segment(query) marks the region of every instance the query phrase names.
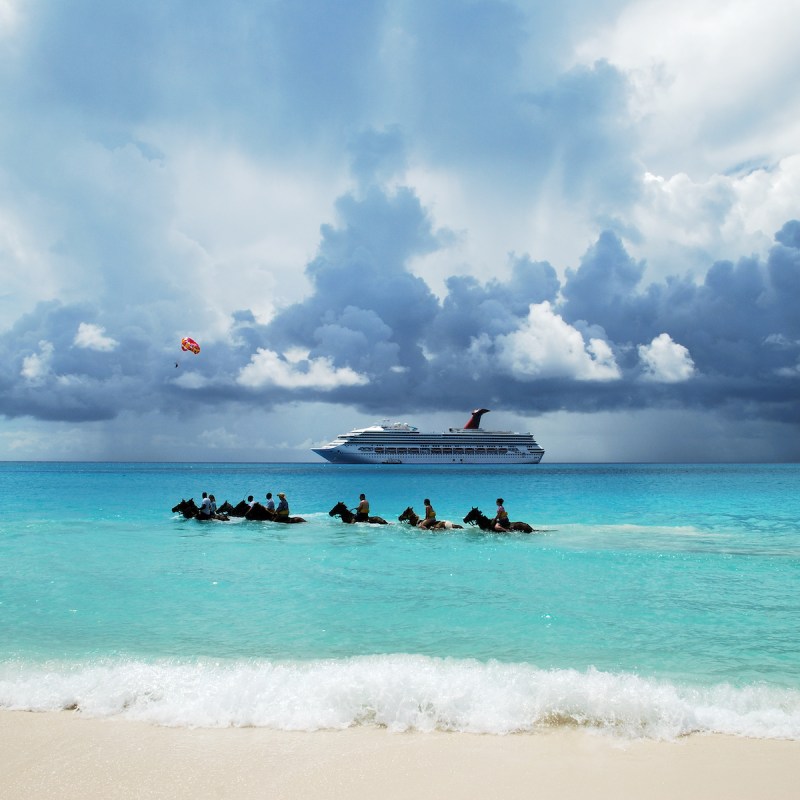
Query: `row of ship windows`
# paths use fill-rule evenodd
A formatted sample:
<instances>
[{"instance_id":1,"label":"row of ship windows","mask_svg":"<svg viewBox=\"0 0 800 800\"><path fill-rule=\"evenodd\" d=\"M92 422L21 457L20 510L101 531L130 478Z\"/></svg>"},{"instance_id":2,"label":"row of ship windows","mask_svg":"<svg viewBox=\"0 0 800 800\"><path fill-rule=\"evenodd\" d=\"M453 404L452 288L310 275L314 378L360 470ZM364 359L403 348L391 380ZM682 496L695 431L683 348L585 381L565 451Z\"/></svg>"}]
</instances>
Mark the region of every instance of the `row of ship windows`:
<instances>
[{"instance_id":1,"label":"row of ship windows","mask_svg":"<svg viewBox=\"0 0 800 800\"><path fill-rule=\"evenodd\" d=\"M514 453L518 452L517 448L506 448L502 447L498 448L491 447L485 448L471 448L449 447L413 448L375 447L360 447L359 450L363 452L373 452L377 454L406 454L410 455L419 454L452 454L457 455L504 454L510 452Z\"/></svg>"}]
</instances>

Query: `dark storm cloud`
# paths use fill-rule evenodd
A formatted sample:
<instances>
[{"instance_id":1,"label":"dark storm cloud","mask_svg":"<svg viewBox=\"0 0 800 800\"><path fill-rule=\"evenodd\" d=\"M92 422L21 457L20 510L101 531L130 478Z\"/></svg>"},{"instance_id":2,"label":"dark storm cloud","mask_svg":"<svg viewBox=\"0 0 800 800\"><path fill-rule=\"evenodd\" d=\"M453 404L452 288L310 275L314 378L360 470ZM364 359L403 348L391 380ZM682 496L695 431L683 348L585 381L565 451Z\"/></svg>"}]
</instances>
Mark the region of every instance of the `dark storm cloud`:
<instances>
[{"instance_id":1,"label":"dark storm cloud","mask_svg":"<svg viewBox=\"0 0 800 800\"><path fill-rule=\"evenodd\" d=\"M561 285L551 264L514 256L508 281L451 276L441 302L409 268L415 256L433 250L446 234L434 232L416 197L406 189L390 194L374 187L364 198L346 197L339 202L339 225L325 227L318 255L306 268L314 290L308 298L278 314L268 326L247 322L250 343L282 354L296 346L340 369L350 368L366 380L362 385L348 385L319 392L306 385L301 392L303 398L354 403L367 410L461 407L467 397L482 397L523 412L563 409L584 411L659 406L717 408L756 417L792 419L799 335L794 309L800 294L800 250L796 245L796 222L785 225L766 260L751 258L711 264L702 284L679 276L643 287L644 264L631 258L616 234L604 231ZM273 389L268 380L258 389L267 397Z\"/></svg>"},{"instance_id":2,"label":"dark storm cloud","mask_svg":"<svg viewBox=\"0 0 800 800\"><path fill-rule=\"evenodd\" d=\"M411 269L414 259L448 243L449 233L436 230L412 190L388 191L373 187L361 196L347 195L339 200L337 224L323 226L318 254L305 268L313 290L306 299L279 312L269 324L261 324L246 310L234 315L230 344L214 342L195 358L150 338L147 316L134 326L125 315L103 315L90 304L44 303L18 320L0 339L0 409L4 415L73 420L108 419L123 410L197 408L234 402L269 404L290 398L353 403L369 411L463 407L466 398L478 398L526 413L560 409L586 411L662 406L718 409L751 417L797 420L795 396L800 373L800 332L795 309L800 299L800 248L797 222L786 223L765 261L750 257L710 265L702 284L678 277L643 286L644 265L631 258L616 235L605 231L561 284L552 265L513 255L508 280L451 277L441 301Z\"/></svg>"},{"instance_id":3,"label":"dark storm cloud","mask_svg":"<svg viewBox=\"0 0 800 800\"><path fill-rule=\"evenodd\" d=\"M7 417L28 416L41 419L81 421L113 418L123 409L137 407L136 396L131 394L137 383L135 371L129 370L114 350L106 351L75 346L80 323L93 318L94 312L86 306L64 306L57 302L41 303L32 313L24 315L0 339L0 410ZM133 341L131 347L140 353L139 342Z\"/></svg>"},{"instance_id":4,"label":"dark storm cloud","mask_svg":"<svg viewBox=\"0 0 800 800\"><path fill-rule=\"evenodd\" d=\"M441 303L402 266L413 250L395 249L394 259L369 258L364 243L367 230L374 235L367 207L381 208L385 232L401 225L403 204L376 193L367 202L342 204L347 225L326 231L320 255L308 268L315 290L310 298L278 316L264 332L266 339L303 345L340 367L349 366L369 378L369 384L328 394L328 399L355 402L366 409L459 407L466 397L490 397L505 407L527 412L561 409L584 411L665 406L719 409L752 417L793 419L798 359L796 305L800 297L800 250L795 245L795 222L787 223L765 262L752 258L711 264L701 285L679 277L641 287L644 265L632 259L614 233L604 232L560 287L552 265L516 258L509 281L450 278ZM422 227L421 245L431 246L431 234ZM672 359L659 367L659 353ZM401 383L404 393L400 403L395 393ZM642 347L651 359L644 364Z\"/></svg>"},{"instance_id":5,"label":"dark storm cloud","mask_svg":"<svg viewBox=\"0 0 800 800\"><path fill-rule=\"evenodd\" d=\"M642 300L637 296L636 292L644 271L644 265L633 261L627 253L620 239L613 233L606 231L582 258L580 267L575 271L567 269L563 294L564 300L562 308L565 319L573 323L580 320L602 326L612 339L622 342L635 323Z\"/></svg>"},{"instance_id":6,"label":"dark storm cloud","mask_svg":"<svg viewBox=\"0 0 800 800\"><path fill-rule=\"evenodd\" d=\"M391 195L373 187L364 198L343 197L336 206L343 223L342 227L324 226L318 256L307 266L306 273L313 283L314 292L309 299L282 312L265 332L270 343L283 349L295 345L310 348L312 356L324 356L353 365L355 361L369 358L362 345L364 336L392 341L396 355L389 363L381 362L378 371L400 366L419 368L421 364L419 332L437 313L438 303L425 282L407 271L411 258L433 251L437 246L437 235L414 193L404 188ZM351 346L333 349L332 345L346 342ZM345 330L357 335L345 336Z\"/></svg>"},{"instance_id":7,"label":"dark storm cloud","mask_svg":"<svg viewBox=\"0 0 800 800\"><path fill-rule=\"evenodd\" d=\"M510 332L527 313L530 304L556 300L560 285L555 269L547 262L532 262L528 256L512 257L512 267L510 279L504 283L494 279L482 285L476 278L453 276L446 281L448 292L437 315L425 325L424 341L431 351L468 349L471 341L483 334L494 335Z\"/></svg>"}]
</instances>

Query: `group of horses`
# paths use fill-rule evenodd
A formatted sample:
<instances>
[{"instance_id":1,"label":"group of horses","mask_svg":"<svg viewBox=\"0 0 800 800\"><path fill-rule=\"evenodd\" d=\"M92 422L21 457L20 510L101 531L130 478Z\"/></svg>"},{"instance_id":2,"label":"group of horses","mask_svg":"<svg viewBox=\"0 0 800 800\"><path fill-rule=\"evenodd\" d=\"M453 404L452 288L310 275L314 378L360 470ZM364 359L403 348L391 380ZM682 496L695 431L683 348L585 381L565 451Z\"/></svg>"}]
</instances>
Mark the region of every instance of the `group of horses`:
<instances>
[{"instance_id":1,"label":"group of horses","mask_svg":"<svg viewBox=\"0 0 800 800\"><path fill-rule=\"evenodd\" d=\"M465 524L478 526L481 531L499 532L495 526L495 520L488 517L476 507L472 507L463 520ZM339 516L344 523L353 523L357 521L352 510L340 501L329 512L329 516ZM419 527L424 520L415 513L412 506L408 506L398 517L398 521L405 522L414 527ZM508 527L505 532L516 532L531 533L540 532L527 523L522 521L508 522ZM437 520L426 527L431 530L442 530L463 529L464 526L448 520ZM387 524L386 520L380 517L368 517L367 522L373 524Z\"/></svg>"},{"instance_id":2,"label":"group of horses","mask_svg":"<svg viewBox=\"0 0 800 800\"><path fill-rule=\"evenodd\" d=\"M220 521L227 521L234 517L257 521L269 521L281 523L299 523L307 521L303 517L279 515L257 501L251 505L243 500L235 506L226 501L218 509L213 518ZM476 525L481 531L498 532L495 527L495 521L484 514L476 507L472 507L463 520L465 524ZM356 514L340 500L328 513L330 517L338 516L343 523L351 524L362 521L356 519ZM171 509L173 513L181 513L184 517L201 519L198 508L193 499L183 500ZM418 528L423 520L414 512L413 507L409 506L398 516L398 521L407 523ZM431 530L442 530L463 529L464 526L448 520L438 520L426 527ZM539 532L524 521L508 522L508 529L504 532L514 532L533 533ZM369 516L364 524L388 524L386 520L378 516Z\"/></svg>"},{"instance_id":3,"label":"group of horses","mask_svg":"<svg viewBox=\"0 0 800 800\"><path fill-rule=\"evenodd\" d=\"M244 499L235 506L226 501L220 506L212 517L201 517L199 508L191 497L188 501L183 499L171 509L173 513L181 513L185 518L210 519L221 521L229 521L231 517L243 518L255 521L269 521L283 523L301 523L306 521L303 517L280 515L258 502L249 505Z\"/></svg>"}]
</instances>

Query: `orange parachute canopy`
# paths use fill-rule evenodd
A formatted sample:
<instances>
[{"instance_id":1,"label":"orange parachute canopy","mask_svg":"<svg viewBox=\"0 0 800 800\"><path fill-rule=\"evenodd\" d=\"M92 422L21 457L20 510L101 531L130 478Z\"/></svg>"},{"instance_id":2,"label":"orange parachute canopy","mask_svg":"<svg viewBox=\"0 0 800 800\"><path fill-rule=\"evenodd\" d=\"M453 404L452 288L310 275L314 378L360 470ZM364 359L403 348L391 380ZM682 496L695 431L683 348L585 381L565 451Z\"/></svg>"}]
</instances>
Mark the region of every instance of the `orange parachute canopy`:
<instances>
[{"instance_id":1,"label":"orange parachute canopy","mask_svg":"<svg viewBox=\"0 0 800 800\"><path fill-rule=\"evenodd\" d=\"M181 342L181 349L184 351L189 351L197 355L200 351L200 347L198 343L193 339L189 337L184 337Z\"/></svg>"}]
</instances>

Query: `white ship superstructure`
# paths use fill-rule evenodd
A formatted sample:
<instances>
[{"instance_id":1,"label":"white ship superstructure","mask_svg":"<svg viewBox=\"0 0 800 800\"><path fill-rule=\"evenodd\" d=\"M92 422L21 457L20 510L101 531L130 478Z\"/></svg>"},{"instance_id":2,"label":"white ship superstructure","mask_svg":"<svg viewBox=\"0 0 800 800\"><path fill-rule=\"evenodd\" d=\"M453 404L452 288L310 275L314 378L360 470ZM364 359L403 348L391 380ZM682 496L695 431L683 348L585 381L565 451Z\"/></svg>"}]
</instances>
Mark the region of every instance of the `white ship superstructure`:
<instances>
[{"instance_id":1,"label":"white ship superstructure","mask_svg":"<svg viewBox=\"0 0 800 800\"><path fill-rule=\"evenodd\" d=\"M441 433L422 433L415 427L406 423L388 421L342 434L329 443L312 451L333 463L342 464L534 464L540 462L545 452L530 433L518 433L506 431L485 431L479 427L481 415L488 413L488 409L476 409L464 428L451 428Z\"/></svg>"}]
</instances>

